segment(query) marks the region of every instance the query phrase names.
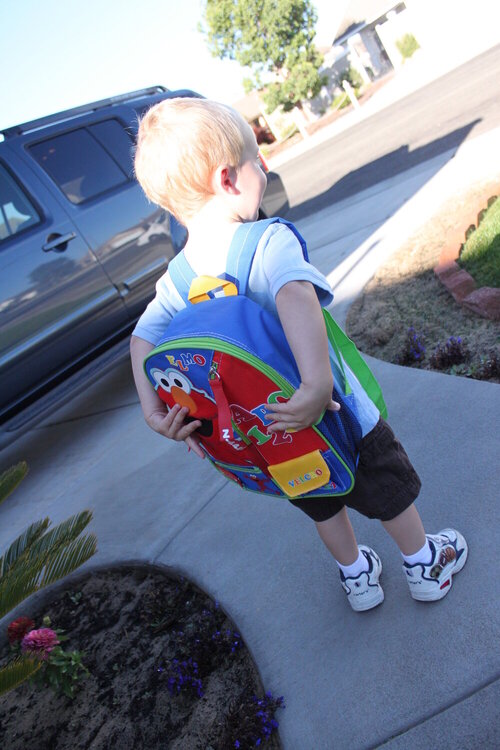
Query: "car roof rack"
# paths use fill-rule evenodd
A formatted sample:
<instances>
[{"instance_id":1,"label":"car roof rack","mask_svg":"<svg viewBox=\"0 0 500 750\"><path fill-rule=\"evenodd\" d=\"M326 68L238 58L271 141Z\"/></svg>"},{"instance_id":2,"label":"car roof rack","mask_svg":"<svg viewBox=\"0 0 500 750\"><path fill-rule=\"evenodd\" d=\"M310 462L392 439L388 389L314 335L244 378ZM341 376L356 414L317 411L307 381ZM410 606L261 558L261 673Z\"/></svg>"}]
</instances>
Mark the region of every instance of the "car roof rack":
<instances>
[{"instance_id":1,"label":"car roof rack","mask_svg":"<svg viewBox=\"0 0 500 750\"><path fill-rule=\"evenodd\" d=\"M85 113L91 112L109 106L169 91L166 87L159 85L119 95L76 107L53 114L4 129L0 131L3 135L5 139L44 127L48 125L73 118Z\"/></svg>"}]
</instances>

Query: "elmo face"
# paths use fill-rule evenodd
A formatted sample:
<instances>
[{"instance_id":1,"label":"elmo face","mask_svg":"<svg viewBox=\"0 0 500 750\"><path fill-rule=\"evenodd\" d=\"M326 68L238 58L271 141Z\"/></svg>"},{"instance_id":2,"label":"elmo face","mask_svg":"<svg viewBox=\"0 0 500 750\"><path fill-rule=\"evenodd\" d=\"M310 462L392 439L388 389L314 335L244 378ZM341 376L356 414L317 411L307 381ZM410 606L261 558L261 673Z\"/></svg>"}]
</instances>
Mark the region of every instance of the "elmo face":
<instances>
[{"instance_id":1,"label":"elmo face","mask_svg":"<svg viewBox=\"0 0 500 750\"><path fill-rule=\"evenodd\" d=\"M213 421L217 415L217 408L214 400L204 391L195 388L187 376L172 367L164 371L154 367L150 373L156 383L156 390L160 398L171 408L176 404L189 409L189 416L186 421L197 419L202 420L202 426L196 431L207 438L213 434Z\"/></svg>"}]
</instances>

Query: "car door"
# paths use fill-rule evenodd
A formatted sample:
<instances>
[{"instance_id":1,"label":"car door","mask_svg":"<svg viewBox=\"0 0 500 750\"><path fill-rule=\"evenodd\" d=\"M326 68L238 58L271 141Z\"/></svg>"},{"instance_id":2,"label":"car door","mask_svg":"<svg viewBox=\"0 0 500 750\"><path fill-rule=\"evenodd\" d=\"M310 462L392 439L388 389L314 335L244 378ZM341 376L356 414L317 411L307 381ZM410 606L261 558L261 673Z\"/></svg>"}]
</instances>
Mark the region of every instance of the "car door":
<instances>
[{"instance_id":1,"label":"car door","mask_svg":"<svg viewBox=\"0 0 500 750\"><path fill-rule=\"evenodd\" d=\"M28 151L58 186L68 204L68 211L74 223L78 226L111 280L119 290L131 320L138 317L154 294L155 283L164 271L176 251L171 240L170 217L163 210L153 206L148 202L133 175L132 153L133 139L124 115L122 119L114 112L98 121L95 115L71 130L51 137L27 147Z\"/></svg>"},{"instance_id":2,"label":"car door","mask_svg":"<svg viewBox=\"0 0 500 750\"><path fill-rule=\"evenodd\" d=\"M127 325L128 316L117 290L110 282L81 233L46 187L4 142L0 151L0 382L0 415L10 411L29 394L33 393L116 330Z\"/></svg>"}]
</instances>

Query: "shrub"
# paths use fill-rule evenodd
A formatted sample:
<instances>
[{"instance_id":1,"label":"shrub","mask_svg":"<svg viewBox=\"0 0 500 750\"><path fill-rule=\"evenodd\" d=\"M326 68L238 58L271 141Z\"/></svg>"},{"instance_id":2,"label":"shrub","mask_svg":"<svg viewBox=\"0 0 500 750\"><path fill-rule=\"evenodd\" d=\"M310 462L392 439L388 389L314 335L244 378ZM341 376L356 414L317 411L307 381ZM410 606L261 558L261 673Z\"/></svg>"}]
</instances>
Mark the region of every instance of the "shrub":
<instances>
[{"instance_id":1,"label":"shrub","mask_svg":"<svg viewBox=\"0 0 500 750\"><path fill-rule=\"evenodd\" d=\"M489 380L495 378L500 381L500 355L499 351L493 350L485 357L482 357L475 378L480 379Z\"/></svg>"},{"instance_id":2,"label":"shrub","mask_svg":"<svg viewBox=\"0 0 500 750\"><path fill-rule=\"evenodd\" d=\"M177 659L173 659L168 665L167 670L167 687L171 695L182 692L180 690L193 690L200 699L204 694L202 681L199 676L199 671L198 664L191 658L181 662ZM161 666L158 671L165 671Z\"/></svg>"},{"instance_id":3,"label":"shrub","mask_svg":"<svg viewBox=\"0 0 500 750\"><path fill-rule=\"evenodd\" d=\"M330 105L330 110L339 110L349 106L350 100L347 93L343 92L343 93L336 95L331 104Z\"/></svg>"},{"instance_id":4,"label":"shrub","mask_svg":"<svg viewBox=\"0 0 500 750\"><path fill-rule=\"evenodd\" d=\"M284 141L292 137L299 132L297 125L294 123L288 123L280 132L280 141Z\"/></svg>"},{"instance_id":5,"label":"shrub","mask_svg":"<svg viewBox=\"0 0 500 750\"><path fill-rule=\"evenodd\" d=\"M50 618L46 615L42 622L43 627L36 629L34 621L26 617L19 617L8 626L8 636L12 654L20 661L19 657L28 657L37 668L30 676L30 680L40 687L49 687L56 693L61 693L70 698L74 697L78 682L82 676L88 676L89 672L82 662L83 653L77 651L67 652L61 648L60 643L68 638L62 630L52 630ZM11 665L16 663L15 659Z\"/></svg>"},{"instance_id":6,"label":"shrub","mask_svg":"<svg viewBox=\"0 0 500 750\"><path fill-rule=\"evenodd\" d=\"M493 349L485 356L481 356L479 360L470 364L466 367L455 367L456 374L463 375L473 379L491 381L500 381L500 351Z\"/></svg>"},{"instance_id":7,"label":"shrub","mask_svg":"<svg viewBox=\"0 0 500 750\"><path fill-rule=\"evenodd\" d=\"M363 80L359 72L354 68L351 65L347 70L343 72L341 76L343 80L347 80L350 84L355 90L359 89L363 85Z\"/></svg>"},{"instance_id":8,"label":"shrub","mask_svg":"<svg viewBox=\"0 0 500 750\"><path fill-rule=\"evenodd\" d=\"M422 334L417 332L413 327L408 328L402 351L398 359L398 363L401 365L411 365L421 363L425 357L425 352L426 350L422 340Z\"/></svg>"},{"instance_id":9,"label":"shrub","mask_svg":"<svg viewBox=\"0 0 500 750\"><path fill-rule=\"evenodd\" d=\"M256 696L245 696L238 707L238 714L231 719L231 736L230 747L242 750L246 748L258 747L266 743L279 726L278 721L273 717L278 708L285 708L283 696L276 698L268 691L261 700Z\"/></svg>"},{"instance_id":10,"label":"shrub","mask_svg":"<svg viewBox=\"0 0 500 750\"><path fill-rule=\"evenodd\" d=\"M465 362L470 356L467 348L460 337L456 338L452 336L447 340L445 344L438 344L438 345L431 356L430 361L431 366L440 370L444 370L455 365Z\"/></svg>"},{"instance_id":11,"label":"shrub","mask_svg":"<svg viewBox=\"0 0 500 750\"><path fill-rule=\"evenodd\" d=\"M196 624L190 621L189 630L170 631L173 638L168 647L168 658L156 670L171 695L176 696L183 694L196 701L204 697L206 682L227 656L238 662L238 653L243 646L242 636L231 628L221 627L226 617L216 600L208 608L203 610ZM264 745L279 726L274 714L280 708L284 708L284 697L275 698L270 692L258 697L245 685L240 692L227 696L229 708L218 750L245 749ZM172 608L172 602L166 602L163 596L159 593L144 602L144 619L157 632L165 627L166 619L164 610ZM180 601L185 581L180 579L178 592ZM178 622L183 621L178 612Z\"/></svg>"},{"instance_id":12,"label":"shrub","mask_svg":"<svg viewBox=\"0 0 500 750\"><path fill-rule=\"evenodd\" d=\"M417 41L414 35L410 33L407 33L400 39L396 41L396 45L400 53L404 59L410 58L414 53L420 46Z\"/></svg>"},{"instance_id":13,"label":"shrub","mask_svg":"<svg viewBox=\"0 0 500 750\"><path fill-rule=\"evenodd\" d=\"M33 523L9 546L0 558L0 618L33 593L64 577L79 567L95 553L97 544L94 534L80 535L92 518L91 511L83 511L47 531L50 523L49 517ZM0 669L0 694L7 692L40 671L47 672L47 665L41 671L43 660L36 658L34 645L39 646L38 650L63 660L65 656L56 642L49 646L50 635L42 630L36 631L40 637L35 641L35 636L28 637L33 628L31 620L23 615L8 626L8 636L11 644L20 644L19 634L25 629L26 643L29 647L20 651L12 661ZM0 503L4 501L24 478L28 470L26 463L22 462L0 474ZM45 652L41 647L45 643Z\"/></svg>"}]
</instances>

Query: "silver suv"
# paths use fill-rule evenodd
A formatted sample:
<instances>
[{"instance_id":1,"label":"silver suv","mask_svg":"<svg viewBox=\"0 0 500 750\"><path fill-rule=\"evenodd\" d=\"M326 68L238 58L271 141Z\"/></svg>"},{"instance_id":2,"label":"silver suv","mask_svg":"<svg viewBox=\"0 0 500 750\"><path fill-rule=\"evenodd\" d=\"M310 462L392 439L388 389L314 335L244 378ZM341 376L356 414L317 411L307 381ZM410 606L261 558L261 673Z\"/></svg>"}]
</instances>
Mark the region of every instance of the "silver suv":
<instances>
[{"instance_id":1,"label":"silver suv","mask_svg":"<svg viewBox=\"0 0 500 750\"><path fill-rule=\"evenodd\" d=\"M186 231L172 216L148 203L132 174L132 154L139 116L153 104L172 96L199 96L190 90L169 91L159 86L83 106L4 130L0 150L0 421L3 427L0 444L37 413L45 412L51 403L61 401L61 396L100 373L126 351L126 337L153 294L155 282L186 241ZM263 207L265 215L282 214L287 208L287 197L279 176L270 172Z\"/></svg>"}]
</instances>

